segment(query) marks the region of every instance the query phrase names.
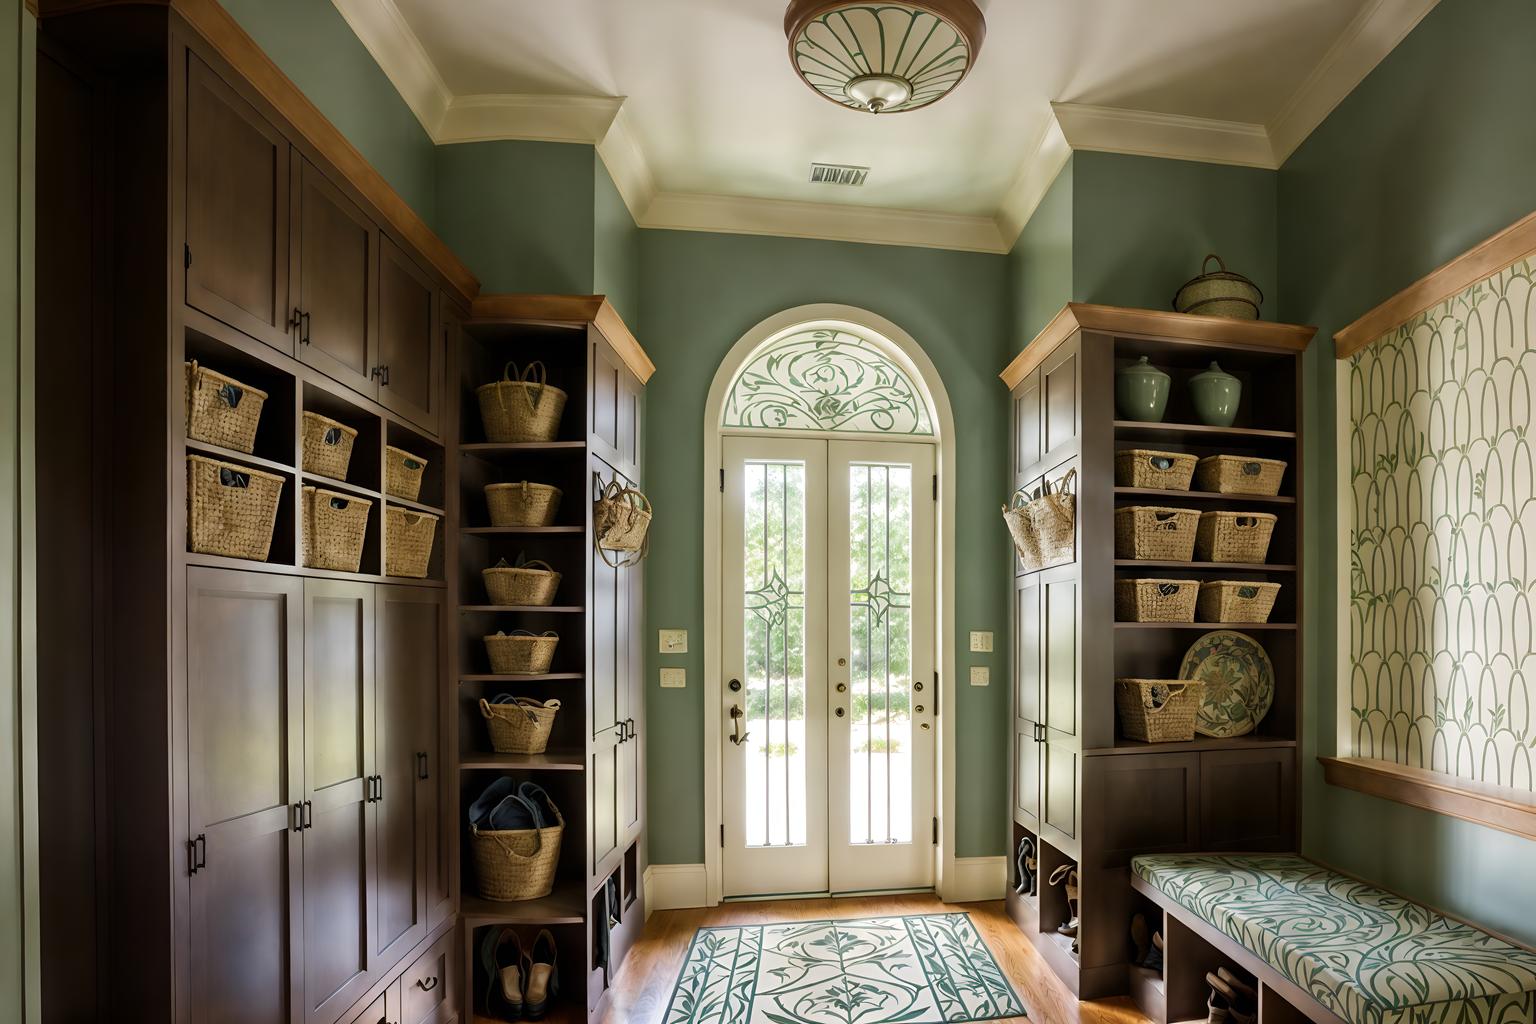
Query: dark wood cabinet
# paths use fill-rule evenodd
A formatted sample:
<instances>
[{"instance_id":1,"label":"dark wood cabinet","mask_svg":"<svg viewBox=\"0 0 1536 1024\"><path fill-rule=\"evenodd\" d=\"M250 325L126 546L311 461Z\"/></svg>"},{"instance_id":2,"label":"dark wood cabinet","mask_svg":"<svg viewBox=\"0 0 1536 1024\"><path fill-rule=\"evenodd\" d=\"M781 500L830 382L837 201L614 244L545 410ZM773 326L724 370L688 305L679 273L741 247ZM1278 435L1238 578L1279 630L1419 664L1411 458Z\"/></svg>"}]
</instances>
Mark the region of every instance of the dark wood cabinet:
<instances>
[{"instance_id":1,"label":"dark wood cabinet","mask_svg":"<svg viewBox=\"0 0 1536 1024\"><path fill-rule=\"evenodd\" d=\"M382 405L432 434L438 430L443 389L443 339L439 328L437 288L410 256L383 235L379 275L379 400Z\"/></svg>"},{"instance_id":2,"label":"dark wood cabinet","mask_svg":"<svg viewBox=\"0 0 1536 1024\"><path fill-rule=\"evenodd\" d=\"M283 352L292 353L294 341L289 325L290 144L285 137L197 56L187 55L185 143L186 302Z\"/></svg>"},{"instance_id":3,"label":"dark wood cabinet","mask_svg":"<svg viewBox=\"0 0 1536 1024\"><path fill-rule=\"evenodd\" d=\"M292 261L293 297L292 308L299 359L366 396L375 393L378 339L377 298L379 231L363 212L311 162L295 157Z\"/></svg>"}]
</instances>

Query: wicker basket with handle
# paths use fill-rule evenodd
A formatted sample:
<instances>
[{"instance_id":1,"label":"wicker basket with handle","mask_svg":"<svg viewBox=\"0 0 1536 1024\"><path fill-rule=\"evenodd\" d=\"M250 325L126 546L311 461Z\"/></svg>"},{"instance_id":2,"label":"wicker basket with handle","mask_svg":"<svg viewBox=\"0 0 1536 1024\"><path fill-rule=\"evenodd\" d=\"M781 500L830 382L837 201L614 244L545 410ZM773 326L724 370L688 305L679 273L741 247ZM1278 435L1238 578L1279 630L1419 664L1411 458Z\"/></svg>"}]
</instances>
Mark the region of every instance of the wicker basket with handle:
<instances>
[{"instance_id":1,"label":"wicker basket with handle","mask_svg":"<svg viewBox=\"0 0 1536 1024\"><path fill-rule=\"evenodd\" d=\"M548 673L560 638L553 630L538 635L525 630L515 630L511 633L500 632L482 637L492 673L502 675L539 675Z\"/></svg>"},{"instance_id":2,"label":"wicker basket with handle","mask_svg":"<svg viewBox=\"0 0 1536 1024\"><path fill-rule=\"evenodd\" d=\"M304 471L345 481L354 444L359 431L341 422L307 410L303 415L302 462Z\"/></svg>"},{"instance_id":3,"label":"wicker basket with handle","mask_svg":"<svg viewBox=\"0 0 1536 1024\"><path fill-rule=\"evenodd\" d=\"M1125 449L1116 453L1115 472L1117 486L1126 487L1188 491L1198 458L1192 454L1140 449Z\"/></svg>"},{"instance_id":4,"label":"wicker basket with handle","mask_svg":"<svg viewBox=\"0 0 1536 1024\"><path fill-rule=\"evenodd\" d=\"M253 452L262 408L267 396L266 392L245 384L193 361L185 362L186 380L186 431L189 438L248 454Z\"/></svg>"},{"instance_id":5,"label":"wicker basket with handle","mask_svg":"<svg viewBox=\"0 0 1536 1024\"><path fill-rule=\"evenodd\" d=\"M1288 463L1282 460L1252 458L1228 455L1216 455L1200 459L1194 471L1201 490L1227 494L1241 494L1261 496L1277 496Z\"/></svg>"},{"instance_id":6,"label":"wicker basket with handle","mask_svg":"<svg viewBox=\"0 0 1536 1024\"><path fill-rule=\"evenodd\" d=\"M262 561L268 558L284 481L283 477L231 463L191 455L187 457L187 542L189 551Z\"/></svg>"},{"instance_id":7,"label":"wicker basket with handle","mask_svg":"<svg viewBox=\"0 0 1536 1024\"><path fill-rule=\"evenodd\" d=\"M644 559L648 550L648 533L652 518L651 503L641 491L614 478L603 487L593 507L593 527L596 550L606 563L614 567L636 564ZM619 552L618 557L611 557L610 552Z\"/></svg>"},{"instance_id":8,"label":"wicker basket with handle","mask_svg":"<svg viewBox=\"0 0 1536 1024\"><path fill-rule=\"evenodd\" d=\"M511 361L504 366L503 379L477 387L476 392L484 430L488 441L496 443L539 442L552 440L556 437L567 396L565 391L548 383L544 365L536 360L514 374L517 366Z\"/></svg>"},{"instance_id":9,"label":"wicker basket with handle","mask_svg":"<svg viewBox=\"0 0 1536 1024\"><path fill-rule=\"evenodd\" d=\"M472 823L470 829L477 888L483 899L504 902L543 898L551 892L559 859L564 827L563 817L553 803L547 803L557 824L541 829L509 830L489 830Z\"/></svg>"},{"instance_id":10,"label":"wicker basket with handle","mask_svg":"<svg viewBox=\"0 0 1536 1024\"><path fill-rule=\"evenodd\" d=\"M1115 552L1117 558L1143 560L1172 561L1191 561L1200 515L1199 510L1145 506L1125 506L1115 510Z\"/></svg>"},{"instance_id":11,"label":"wicker basket with handle","mask_svg":"<svg viewBox=\"0 0 1536 1024\"><path fill-rule=\"evenodd\" d=\"M387 504L384 519L385 541L385 575L412 578L425 578L428 574L438 517L429 513L420 513Z\"/></svg>"},{"instance_id":12,"label":"wicker basket with handle","mask_svg":"<svg viewBox=\"0 0 1536 1024\"><path fill-rule=\"evenodd\" d=\"M302 490L303 505L302 530L303 564L307 567L352 572L359 572L370 511L373 503L369 500L314 486L304 486Z\"/></svg>"},{"instance_id":13,"label":"wicker basket with handle","mask_svg":"<svg viewBox=\"0 0 1536 1024\"><path fill-rule=\"evenodd\" d=\"M1116 703L1123 735L1129 739L1147 742L1182 742L1194 739L1195 721L1204 687L1201 681L1122 678L1116 680Z\"/></svg>"},{"instance_id":14,"label":"wicker basket with handle","mask_svg":"<svg viewBox=\"0 0 1536 1024\"><path fill-rule=\"evenodd\" d=\"M1185 283L1177 292L1173 301L1173 307L1177 312L1249 320L1257 319L1263 299L1262 292L1252 281L1240 274L1228 271L1220 257L1210 253L1202 263L1201 274ZM1213 272L1206 269L1214 259L1219 269Z\"/></svg>"},{"instance_id":15,"label":"wicker basket with handle","mask_svg":"<svg viewBox=\"0 0 1536 1024\"><path fill-rule=\"evenodd\" d=\"M410 501L418 501L427 460L392 445L387 445L385 449L385 490L387 495Z\"/></svg>"},{"instance_id":16,"label":"wicker basket with handle","mask_svg":"<svg viewBox=\"0 0 1536 1024\"><path fill-rule=\"evenodd\" d=\"M1198 612L1201 622L1222 623L1263 623L1269 621L1281 584L1277 583L1249 581L1213 580L1202 583L1198 601Z\"/></svg>"},{"instance_id":17,"label":"wicker basket with handle","mask_svg":"<svg viewBox=\"0 0 1536 1024\"><path fill-rule=\"evenodd\" d=\"M522 561L521 557L515 566L502 559L494 566L482 570L482 576L491 604L503 606L530 606L545 607L553 604L563 575L541 560Z\"/></svg>"},{"instance_id":18,"label":"wicker basket with handle","mask_svg":"<svg viewBox=\"0 0 1536 1024\"><path fill-rule=\"evenodd\" d=\"M523 481L515 483L498 483L486 485L484 491L491 525L497 527L542 527L554 524L562 494L561 489L552 485Z\"/></svg>"},{"instance_id":19,"label":"wicker basket with handle","mask_svg":"<svg viewBox=\"0 0 1536 1024\"><path fill-rule=\"evenodd\" d=\"M525 754L544 754L560 706L560 700L539 701L531 698L502 695L493 702L482 698L479 704L494 751L498 753Z\"/></svg>"},{"instance_id":20,"label":"wicker basket with handle","mask_svg":"<svg viewBox=\"0 0 1536 1024\"><path fill-rule=\"evenodd\" d=\"M1115 612L1117 622L1194 622L1196 604L1200 591L1199 580L1159 579L1121 579L1115 581Z\"/></svg>"},{"instance_id":21,"label":"wicker basket with handle","mask_svg":"<svg viewBox=\"0 0 1536 1024\"><path fill-rule=\"evenodd\" d=\"M1016 491L1002 512L1023 569L1027 572L1072 561L1075 556L1076 498L1071 488L1076 476L1076 469L1070 469L1055 482L1046 482L1033 492L1023 489Z\"/></svg>"},{"instance_id":22,"label":"wicker basket with handle","mask_svg":"<svg viewBox=\"0 0 1536 1024\"><path fill-rule=\"evenodd\" d=\"M1261 564L1265 562L1272 534L1277 518L1274 514L1221 511L1213 511L1200 514L1195 547L1196 556L1202 561Z\"/></svg>"}]
</instances>

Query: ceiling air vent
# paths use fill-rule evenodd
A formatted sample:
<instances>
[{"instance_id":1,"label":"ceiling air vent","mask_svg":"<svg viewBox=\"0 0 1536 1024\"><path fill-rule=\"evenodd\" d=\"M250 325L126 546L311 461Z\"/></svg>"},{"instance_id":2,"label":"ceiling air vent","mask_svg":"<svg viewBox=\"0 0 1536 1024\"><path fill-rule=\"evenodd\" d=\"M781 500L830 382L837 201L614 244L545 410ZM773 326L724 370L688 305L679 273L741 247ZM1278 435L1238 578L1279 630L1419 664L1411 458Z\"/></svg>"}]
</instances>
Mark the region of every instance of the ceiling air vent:
<instances>
[{"instance_id":1,"label":"ceiling air vent","mask_svg":"<svg viewBox=\"0 0 1536 1024\"><path fill-rule=\"evenodd\" d=\"M811 165L810 182L817 183L850 186L863 186L869 173L869 167L823 163L816 162Z\"/></svg>"}]
</instances>

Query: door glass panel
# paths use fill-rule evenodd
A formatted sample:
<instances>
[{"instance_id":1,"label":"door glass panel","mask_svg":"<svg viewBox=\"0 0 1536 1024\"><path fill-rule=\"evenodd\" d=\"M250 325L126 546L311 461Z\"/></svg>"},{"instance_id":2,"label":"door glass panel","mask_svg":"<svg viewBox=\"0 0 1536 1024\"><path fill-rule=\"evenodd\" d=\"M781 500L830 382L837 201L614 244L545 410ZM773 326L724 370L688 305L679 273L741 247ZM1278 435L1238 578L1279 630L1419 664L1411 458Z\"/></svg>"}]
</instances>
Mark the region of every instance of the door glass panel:
<instances>
[{"instance_id":1,"label":"door glass panel","mask_svg":"<svg viewBox=\"0 0 1536 1024\"><path fill-rule=\"evenodd\" d=\"M911 841L912 667L912 472L910 466L856 463L849 466L850 605L850 836L853 843L906 843Z\"/></svg>"},{"instance_id":2,"label":"door glass panel","mask_svg":"<svg viewBox=\"0 0 1536 1024\"><path fill-rule=\"evenodd\" d=\"M750 461L745 464L746 494L744 517L744 643L746 675L745 815L748 847L804 845L806 838L806 783L805 730L806 464L792 461Z\"/></svg>"}]
</instances>

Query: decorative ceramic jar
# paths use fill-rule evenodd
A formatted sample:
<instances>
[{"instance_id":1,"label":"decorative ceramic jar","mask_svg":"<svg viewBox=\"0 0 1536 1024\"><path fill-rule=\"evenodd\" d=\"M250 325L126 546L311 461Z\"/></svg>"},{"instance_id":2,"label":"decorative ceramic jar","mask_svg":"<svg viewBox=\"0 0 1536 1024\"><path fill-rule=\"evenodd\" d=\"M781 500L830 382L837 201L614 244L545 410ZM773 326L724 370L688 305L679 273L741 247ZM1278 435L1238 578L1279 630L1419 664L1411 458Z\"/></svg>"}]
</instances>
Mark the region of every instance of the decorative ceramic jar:
<instances>
[{"instance_id":1,"label":"decorative ceramic jar","mask_svg":"<svg viewBox=\"0 0 1536 1024\"><path fill-rule=\"evenodd\" d=\"M1121 368L1116 375L1116 404L1122 419L1146 422L1160 422L1164 417L1170 386L1170 378L1168 374L1150 364L1147 357L1143 356L1135 363Z\"/></svg>"},{"instance_id":2,"label":"decorative ceramic jar","mask_svg":"<svg viewBox=\"0 0 1536 1024\"><path fill-rule=\"evenodd\" d=\"M1241 396L1241 381L1222 370L1217 362L1212 361L1207 370L1192 377L1189 382L1189 392L1197 416L1203 424L1222 427L1231 426L1235 419Z\"/></svg>"}]
</instances>

